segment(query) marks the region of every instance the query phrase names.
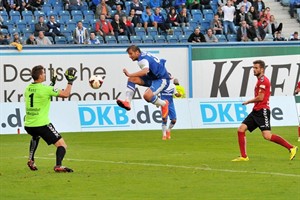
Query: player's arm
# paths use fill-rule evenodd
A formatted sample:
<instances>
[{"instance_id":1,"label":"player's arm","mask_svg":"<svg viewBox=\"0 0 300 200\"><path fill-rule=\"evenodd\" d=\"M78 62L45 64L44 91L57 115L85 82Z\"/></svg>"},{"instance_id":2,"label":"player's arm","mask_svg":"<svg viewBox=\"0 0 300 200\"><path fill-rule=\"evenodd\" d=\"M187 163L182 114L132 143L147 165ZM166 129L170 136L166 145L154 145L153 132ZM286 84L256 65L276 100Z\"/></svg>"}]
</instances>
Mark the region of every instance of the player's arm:
<instances>
[{"instance_id":1,"label":"player's arm","mask_svg":"<svg viewBox=\"0 0 300 200\"><path fill-rule=\"evenodd\" d=\"M128 72L127 69L126 70L124 67L123 72L127 77L141 77L147 75L148 71L149 73L149 68L145 68L147 67L144 68L137 72L131 73Z\"/></svg>"},{"instance_id":2,"label":"player's arm","mask_svg":"<svg viewBox=\"0 0 300 200\"><path fill-rule=\"evenodd\" d=\"M66 98L70 96L71 92L72 85L71 84L67 84L66 88L64 90L60 90L59 93L59 95L57 96L64 98Z\"/></svg>"},{"instance_id":3,"label":"player's arm","mask_svg":"<svg viewBox=\"0 0 300 200\"><path fill-rule=\"evenodd\" d=\"M263 101L265 93L265 89L261 88L260 88L257 96L254 98L247 101L243 102L243 105L246 105L250 103L260 102Z\"/></svg>"}]
</instances>

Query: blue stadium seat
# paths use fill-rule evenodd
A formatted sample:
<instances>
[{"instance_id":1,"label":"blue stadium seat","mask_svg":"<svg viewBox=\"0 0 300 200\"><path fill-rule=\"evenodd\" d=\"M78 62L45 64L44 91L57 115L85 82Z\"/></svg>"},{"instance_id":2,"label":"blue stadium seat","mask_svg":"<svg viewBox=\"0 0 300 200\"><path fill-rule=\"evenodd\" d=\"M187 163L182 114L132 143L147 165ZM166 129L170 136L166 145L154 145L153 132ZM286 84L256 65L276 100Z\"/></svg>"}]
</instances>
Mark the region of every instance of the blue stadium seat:
<instances>
[{"instance_id":1,"label":"blue stadium seat","mask_svg":"<svg viewBox=\"0 0 300 200\"><path fill-rule=\"evenodd\" d=\"M159 34L158 33L157 28L153 27L148 27L147 30L148 35L154 36Z\"/></svg>"},{"instance_id":2,"label":"blue stadium seat","mask_svg":"<svg viewBox=\"0 0 300 200\"><path fill-rule=\"evenodd\" d=\"M76 21L77 22L83 20L83 15L81 11L79 10L72 10L71 13L72 19Z\"/></svg>"},{"instance_id":3,"label":"blue stadium seat","mask_svg":"<svg viewBox=\"0 0 300 200\"><path fill-rule=\"evenodd\" d=\"M117 44L117 40L116 40L115 36L105 36L105 40L107 44Z\"/></svg>"},{"instance_id":4,"label":"blue stadium seat","mask_svg":"<svg viewBox=\"0 0 300 200\"><path fill-rule=\"evenodd\" d=\"M20 30L17 28L10 28L12 29L8 29L8 32L11 34L16 33L16 32L20 34Z\"/></svg>"},{"instance_id":5,"label":"blue stadium seat","mask_svg":"<svg viewBox=\"0 0 300 200\"><path fill-rule=\"evenodd\" d=\"M3 21L3 24L9 27L7 28L9 29L15 28L15 26L14 22L10 20L5 20L7 21Z\"/></svg>"},{"instance_id":6,"label":"blue stadium seat","mask_svg":"<svg viewBox=\"0 0 300 200\"><path fill-rule=\"evenodd\" d=\"M227 37L228 41L231 42L237 42L237 35L235 34L228 34Z\"/></svg>"},{"instance_id":7,"label":"blue stadium seat","mask_svg":"<svg viewBox=\"0 0 300 200\"><path fill-rule=\"evenodd\" d=\"M154 38L155 42L158 43L166 43L167 42L165 36L163 35L155 35Z\"/></svg>"},{"instance_id":8,"label":"blue stadium seat","mask_svg":"<svg viewBox=\"0 0 300 200\"><path fill-rule=\"evenodd\" d=\"M125 1L126 10L126 14L129 14L130 10L131 5L130 7L131 4L131 1Z\"/></svg>"},{"instance_id":9,"label":"blue stadium seat","mask_svg":"<svg viewBox=\"0 0 300 200\"><path fill-rule=\"evenodd\" d=\"M55 43L58 44L67 44L68 43L65 37L61 36L56 36L55 39Z\"/></svg>"},{"instance_id":10,"label":"blue stadium seat","mask_svg":"<svg viewBox=\"0 0 300 200\"><path fill-rule=\"evenodd\" d=\"M142 43L142 39L141 36L135 35L137 36L132 36L130 37L131 43L135 44L139 44Z\"/></svg>"},{"instance_id":11,"label":"blue stadium seat","mask_svg":"<svg viewBox=\"0 0 300 200\"><path fill-rule=\"evenodd\" d=\"M63 5L63 3L61 2L56 1L51 5L53 6L53 10L57 12L59 12L63 10L64 10Z\"/></svg>"},{"instance_id":12,"label":"blue stadium seat","mask_svg":"<svg viewBox=\"0 0 300 200\"><path fill-rule=\"evenodd\" d=\"M62 34L63 34L67 37L72 36L72 34L74 30L75 29L64 28L60 30Z\"/></svg>"},{"instance_id":13,"label":"blue stadium seat","mask_svg":"<svg viewBox=\"0 0 300 200\"><path fill-rule=\"evenodd\" d=\"M143 43L154 43L154 40L152 36L150 35L143 35L142 38Z\"/></svg>"},{"instance_id":14,"label":"blue stadium seat","mask_svg":"<svg viewBox=\"0 0 300 200\"><path fill-rule=\"evenodd\" d=\"M50 18L50 16L54 16L57 21L58 17L58 13L55 11L51 10L47 12L46 13L46 14L48 18L49 20Z\"/></svg>"},{"instance_id":15,"label":"blue stadium seat","mask_svg":"<svg viewBox=\"0 0 300 200\"><path fill-rule=\"evenodd\" d=\"M68 21L64 23L68 29L73 31L77 26L77 22L75 20L72 19L68 20Z\"/></svg>"},{"instance_id":16,"label":"blue stadium seat","mask_svg":"<svg viewBox=\"0 0 300 200\"><path fill-rule=\"evenodd\" d=\"M214 35L218 38L218 42L227 42L227 40L225 36L226 35L217 34L219 35Z\"/></svg>"},{"instance_id":17,"label":"blue stadium seat","mask_svg":"<svg viewBox=\"0 0 300 200\"><path fill-rule=\"evenodd\" d=\"M42 11L45 13L47 13L52 10L52 5L48 3L45 3L42 7Z\"/></svg>"},{"instance_id":18,"label":"blue stadium seat","mask_svg":"<svg viewBox=\"0 0 300 200\"><path fill-rule=\"evenodd\" d=\"M177 35L167 35L167 37L166 38L168 43L178 43L179 42L178 37Z\"/></svg>"},{"instance_id":19,"label":"blue stadium seat","mask_svg":"<svg viewBox=\"0 0 300 200\"><path fill-rule=\"evenodd\" d=\"M62 10L58 12L59 18L61 22L61 23L65 23L69 21L71 18L71 16L69 12L64 10Z\"/></svg>"},{"instance_id":20,"label":"blue stadium seat","mask_svg":"<svg viewBox=\"0 0 300 200\"><path fill-rule=\"evenodd\" d=\"M190 27L194 28L193 29L199 25L200 18L199 21L192 18L190 18L189 21ZM202 17L201 19L203 19Z\"/></svg>"},{"instance_id":21,"label":"blue stadium seat","mask_svg":"<svg viewBox=\"0 0 300 200\"><path fill-rule=\"evenodd\" d=\"M141 36L146 35L146 33L144 27L135 27L135 31L136 35Z\"/></svg>"},{"instance_id":22,"label":"blue stadium seat","mask_svg":"<svg viewBox=\"0 0 300 200\"><path fill-rule=\"evenodd\" d=\"M32 13L33 12L26 10L28 11L22 11L23 20L24 20L28 23L30 21L34 19L34 17Z\"/></svg>"},{"instance_id":23,"label":"blue stadium seat","mask_svg":"<svg viewBox=\"0 0 300 200\"><path fill-rule=\"evenodd\" d=\"M89 10L85 10L83 11L84 19L89 21L95 18L94 13L93 11Z\"/></svg>"},{"instance_id":24,"label":"blue stadium seat","mask_svg":"<svg viewBox=\"0 0 300 200\"><path fill-rule=\"evenodd\" d=\"M42 16L46 19L46 15L43 11L39 11L37 10L35 11L34 12L34 18L37 20L39 20L39 17Z\"/></svg>"},{"instance_id":25,"label":"blue stadium seat","mask_svg":"<svg viewBox=\"0 0 300 200\"><path fill-rule=\"evenodd\" d=\"M90 24L89 20L83 20L85 19L81 20L84 27L86 28L90 28Z\"/></svg>"},{"instance_id":26,"label":"blue stadium seat","mask_svg":"<svg viewBox=\"0 0 300 200\"><path fill-rule=\"evenodd\" d=\"M19 11L10 10L9 14L10 18L11 21L15 23L16 22L20 20L21 20L21 16Z\"/></svg>"},{"instance_id":27,"label":"blue stadium seat","mask_svg":"<svg viewBox=\"0 0 300 200\"><path fill-rule=\"evenodd\" d=\"M73 36L68 36L67 39L68 44L74 44L74 40Z\"/></svg>"},{"instance_id":28,"label":"blue stadium seat","mask_svg":"<svg viewBox=\"0 0 300 200\"><path fill-rule=\"evenodd\" d=\"M200 10L198 9L192 9L191 11L192 19L196 21L197 22L201 21L203 18L203 16Z\"/></svg>"},{"instance_id":29,"label":"blue stadium seat","mask_svg":"<svg viewBox=\"0 0 300 200\"><path fill-rule=\"evenodd\" d=\"M2 30L0 32L4 35L10 34L8 33L10 32L6 29L1 29Z\"/></svg>"},{"instance_id":30,"label":"blue stadium seat","mask_svg":"<svg viewBox=\"0 0 300 200\"><path fill-rule=\"evenodd\" d=\"M187 43L188 41L189 35L181 35L177 37L179 38L178 39L180 43Z\"/></svg>"},{"instance_id":31,"label":"blue stadium seat","mask_svg":"<svg viewBox=\"0 0 300 200\"><path fill-rule=\"evenodd\" d=\"M183 28L184 35L188 35L188 36L192 34L194 32L194 28L192 27L183 27Z\"/></svg>"},{"instance_id":32,"label":"blue stadium seat","mask_svg":"<svg viewBox=\"0 0 300 200\"><path fill-rule=\"evenodd\" d=\"M25 20L20 20L16 22L16 26L22 33L23 29L27 28L27 24Z\"/></svg>"},{"instance_id":33,"label":"blue stadium seat","mask_svg":"<svg viewBox=\"0 0 300 200\"><path fill-rule=\"evenodd\" d=\"M130 43L129 38L128 40L128 36L120 35L118 37L118 42L121 44L126 44Z\"/></svg>"},{"instance_id":34,"label":"blue stadium seat","mask_svg":"<svg viewBox=\"0 0 300 200\"><path fill-rule=\"evenodd\" d=\"M33 35L33 32L30 28L26 28L22 30L22 33L23 37L28 38L32 33Z\"/></svg>"},{"instance_id":35,"label":"blue stadium seat","mask_svg":"<svg viewBox=\"0 0 300 200\"><path fill-rule=\"evenodd\" d=\"M210 21L209 21L206 19L202 19L200 22L200 27L202 34L204 31L204 34L209 27L210 29Z\"/></svg>"},{"instance_id":36,"label":"blue stadium seat","mask_svg":"<svg viewBox=\"0 0 300 200\"><path fill-rule=\"evenodd\" d=\"M212 9L204 9L203 12L204 18L210 22L214 17L214 13Z\"/></svg>"},{"instance_id":37,"label":"blue stadium seat","mask_svg":"<svg viewBox=\"0 0 300 200\"><path fill-rule=\"evenodd\" d=\"M0 12L1 17L2 15L3 21L9 20L9 18L8 14L5 10L3 10L1 11Z\"/></svg>"},{"instance_id":38,"label":"blue stadium seat","mask_svg":"<svg viewBox=\"0 0 300 200\"><path fill-rule=\"evenodd\" d=\"M30 28L33 32L35 29L35 24L38 22L35 20L30 20L32 21L28 21L27 24L28 28Z\"/></svg>"},{"instance_id":39,"label":"blue stadium seat","mask_svg":"<svg viewBox=\"0 0 300 200\"><path fill-rule=\"evenodd\" d=\"M178 36L178 35L182 35L183 34L182 31L181 27L172 27L173 33L173 35Z\"/></svg>"}]
</instances>

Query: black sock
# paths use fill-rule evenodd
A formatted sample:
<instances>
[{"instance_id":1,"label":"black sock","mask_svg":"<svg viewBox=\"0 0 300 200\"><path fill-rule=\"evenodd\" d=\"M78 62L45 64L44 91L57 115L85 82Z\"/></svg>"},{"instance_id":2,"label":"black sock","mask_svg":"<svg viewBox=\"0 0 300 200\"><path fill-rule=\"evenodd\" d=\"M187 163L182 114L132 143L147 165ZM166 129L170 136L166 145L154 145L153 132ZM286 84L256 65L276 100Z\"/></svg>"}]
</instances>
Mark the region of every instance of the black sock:
<instances>
[{"instance_id":1,"label":"black sock","mask_svg":"<svg viewBox=\"0 0 300 200\"><path fill-rule=\"evenodd\" d=\"M62 165L62 161L65 155L66 151L66 150L63 146L59 146L58 148L57 146L56 157L56 165Z\"/></svg>"},{"instance_id":2,"label":"black sock","mask_svg":"<svg viewBox=\"0 0 300 200\"><path fill-rule=\"evenodd\" d=\"M35 139L33 136L30 142L29 155L29 160L30 160L34 161L34 157L36 150L38 146L40 137L36 137Z\"/></svg>"}]
</instances>

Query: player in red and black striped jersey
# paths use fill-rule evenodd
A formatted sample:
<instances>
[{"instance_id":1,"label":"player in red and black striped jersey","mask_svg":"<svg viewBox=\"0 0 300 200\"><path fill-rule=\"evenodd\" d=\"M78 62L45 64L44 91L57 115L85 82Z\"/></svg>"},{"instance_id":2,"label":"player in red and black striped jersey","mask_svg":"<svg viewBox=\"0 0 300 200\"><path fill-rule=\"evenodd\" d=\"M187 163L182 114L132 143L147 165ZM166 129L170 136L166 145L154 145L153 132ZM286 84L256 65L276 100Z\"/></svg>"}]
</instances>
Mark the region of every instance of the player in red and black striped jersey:
<instances>
[{"instance_id":1,"label":"player in red and black striped jersey","mask_svg":"<svg viewBox=\"0 0 300 200\"><path fill-rule=\"evenodd\" d=\"M243 102L243 105L246 105L250 103L255 103L252 111L244 120L238 129L238 140L241 156L231 161L248 161L249 159L246 152L246 136L245 132L248 130L251 132L258 127L262 131L262 136L267 140L274 142L288 149L290 153L290 160L294 159L297 151L298 147L292 145L283 138L277 135L271 133L270 116L269 98L270 96L270 82L268 78L264 75L265 69L265 65L264 61L260 60L253 61L253 69L254 75L258 78L255 88L255 97L247 101Z\"/></svg>"}]
</instances>

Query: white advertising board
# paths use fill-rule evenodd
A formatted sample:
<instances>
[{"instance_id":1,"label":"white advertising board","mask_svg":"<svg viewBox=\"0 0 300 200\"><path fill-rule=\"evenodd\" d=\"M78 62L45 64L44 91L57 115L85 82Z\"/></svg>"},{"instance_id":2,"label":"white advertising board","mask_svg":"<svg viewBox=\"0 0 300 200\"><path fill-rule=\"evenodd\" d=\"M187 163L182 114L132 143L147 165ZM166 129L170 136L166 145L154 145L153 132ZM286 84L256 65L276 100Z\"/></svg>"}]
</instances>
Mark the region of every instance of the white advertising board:
<instances>
[{"instance_id":1,"label":"white advertising board","mask_svg":"<svg viewBox=\"0 0 300 200\"><path fill-rule=\"evenodd\" d=\"M119 98L124 98L124 92L126 88L127 78L123 72L123 68L127 68L130 73L135 72L140 70L137 64L130 59L125 48L87 48L65 49L58 48L40 49L28 49L18 52L12 49L4 50L1 52L0 63L0 102L22 102L24 89L32 81L30 74L32 67L38 65L43 65L46 69L46 83L50 83L51 72L55 70L58 75L58 80L55 87L63 89L66 85L66 81L63 74L68 67L74 67L78 70L77 79L74 84L70 101L112 100ZM167 60L166 65L169 72L175 77L179 79L181 84L186 87L186 92L188 97L188 52L187 48L146 48L141 48L142 51L148 51L159 58ZM104 78L104 83L100 90L95 90L90 87L88 82L89 78L93 74L98 74ZM139 86L139 91L134 98L141 99L145 88Z\"/></svg>"},{"instance_id":2,"label":"white advertising board","mask_svg":"<svg viewBox=\"0 0 300 200\"><path fill-rule=\"evenodd\" d=\"M138 130L161 130L161 118L160 109L153 105L148 103L143 100L133 100L130 112L118 107L115 101L109 101L78 101L52 102L50 112L50 120L59 132L78 132L83 131L87 132L94 131L98 132L105 131ZM241 104L243 100L239 98L234 98L202 99L197 98L195 99L175 99L175 106L177 114L177 122L174 129L214 128L237 127L242 121L251 111L253 105L244 106ZM279 97L271 97L271 126L291 126L298 125L298 121L294 97L288 97L283 96ZM24 103L17 102L15 103L0 103L1 109L0 121L1 125L0 134L16 134L20 128L21 133L25 133L23 120L25 114Z\"/></svg>"}]
</instances>

